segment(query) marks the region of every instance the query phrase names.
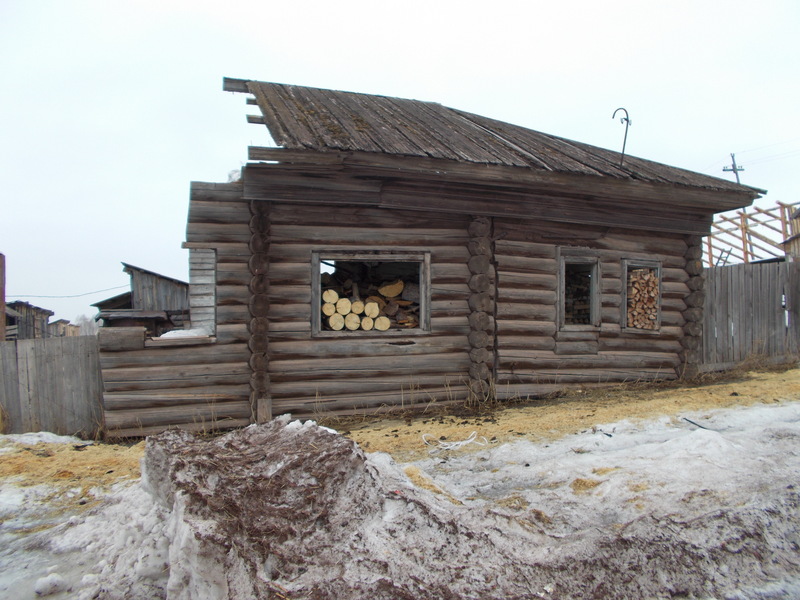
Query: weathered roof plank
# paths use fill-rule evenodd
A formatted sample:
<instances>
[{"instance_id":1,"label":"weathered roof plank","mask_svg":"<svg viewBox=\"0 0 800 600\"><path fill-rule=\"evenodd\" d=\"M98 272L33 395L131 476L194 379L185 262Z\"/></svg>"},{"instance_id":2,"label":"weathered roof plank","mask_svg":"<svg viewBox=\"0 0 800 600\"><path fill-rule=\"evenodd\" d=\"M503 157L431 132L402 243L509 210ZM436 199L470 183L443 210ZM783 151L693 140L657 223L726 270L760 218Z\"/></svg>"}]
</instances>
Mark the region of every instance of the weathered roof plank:
<instances>
[{"instance_id":1,"label":"weathered roof plank","mask_svg":"<svg viewBox=\"0 0 800 600\"><path fill-rule=\"evenodd\" d=\"M764 191L718 178L626 155L621 166L619 153L443 106L436 103L390 97L254 81L226 80L226 89L241 91L244 85L253 94L276 144L291 150L312 150L318 152L362 152L392 156L443 159L465 163L511 167L543 172L590 176L655 184L667 184L744 194L754 200Z\"/></svg>"}]
</instances>

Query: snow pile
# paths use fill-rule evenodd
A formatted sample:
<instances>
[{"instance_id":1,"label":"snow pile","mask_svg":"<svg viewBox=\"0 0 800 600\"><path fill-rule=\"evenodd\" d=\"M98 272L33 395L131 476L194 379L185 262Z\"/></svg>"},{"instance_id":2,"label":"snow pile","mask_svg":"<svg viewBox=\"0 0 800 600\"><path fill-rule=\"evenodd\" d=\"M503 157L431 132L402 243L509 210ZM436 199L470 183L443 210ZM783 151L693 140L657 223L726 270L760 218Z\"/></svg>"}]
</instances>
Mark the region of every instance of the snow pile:
<instances>
[{"instance_id":1,"label":"snow pile","mask_svg":"<svg viewBox=\"0 0 800 600\"><path fill-rule=\"evenodd\" d=\"M15 591L15 597L77 598L98 600L278 598L361 599L666 598L675 597L737 600L800 597L800 490L794 488L800 468L800 402L690 415L687 419L612 424L543 445L522 441L468 454L444 449L406 469L431 485L415 486L387 454L366 454L354 443L330 430L284 418L207 441L183 432L168 432L148 440L142 484L118 488L92 515L76 517L58 528L20 538L0 554L0 590ZM13 504L14 495L2 491L0 500Z\"/></svg>"}]
</instances>

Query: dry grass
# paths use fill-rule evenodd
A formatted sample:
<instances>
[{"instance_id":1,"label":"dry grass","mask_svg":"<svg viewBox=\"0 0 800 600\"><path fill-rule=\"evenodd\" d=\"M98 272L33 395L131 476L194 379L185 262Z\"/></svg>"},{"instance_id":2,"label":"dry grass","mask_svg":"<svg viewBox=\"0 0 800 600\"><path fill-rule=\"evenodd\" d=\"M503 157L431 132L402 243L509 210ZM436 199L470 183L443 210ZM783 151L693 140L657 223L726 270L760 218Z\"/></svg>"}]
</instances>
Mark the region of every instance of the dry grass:
<instances>
[{"instance_id":1,"label":"dry grass","mask_svg":"<svg viewBox=\"0 0 800 600\"><path fill-rule=\"evenodd\" d=\"M503 405L491 411L441 411L434 414L408 414L393 418L374 419L364 418L346 420L340 418L333 426L360 444L365 450L389 452L401 463L426 457L428 449L422 441L422 434L452 442L467 439L473 430L493 443L501 443L519 439L546 440L560 437L627 419L638 420L664 416L674 417L684 413L800 398L800 369L784 367L758 371L747 371L746 366L726 373L702 375L691 381L671 382L656 384L629 384L607 388L577 389L559 396ZM460 452L481 449L475 445L467 445Z\"/></svg>"}]
</instances>

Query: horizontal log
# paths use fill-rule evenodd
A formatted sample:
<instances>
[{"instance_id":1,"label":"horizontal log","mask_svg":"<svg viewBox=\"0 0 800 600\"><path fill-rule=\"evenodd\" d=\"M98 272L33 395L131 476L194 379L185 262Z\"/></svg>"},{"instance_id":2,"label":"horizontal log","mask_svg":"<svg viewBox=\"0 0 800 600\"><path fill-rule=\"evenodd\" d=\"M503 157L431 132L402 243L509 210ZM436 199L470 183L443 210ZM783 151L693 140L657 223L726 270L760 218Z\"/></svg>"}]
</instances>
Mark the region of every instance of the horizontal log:
<instances>
[{"instance_id":1,"label":"horizontal log","mask_svg":"<svg viewBox=\"0 0 800 600\"><path fill-rule=\"evenodd\" d=\"M397 245L430 245L434 246L453 245L463 246L466 252L469 239L465 230L446 228L412 228L387 226L391 221L388 213L383 226L378 228L365 225L345 225L335 221L335 212L328 215L324 223L304 225L284 225L273 221L270 232L271 246L287 243L310 243L318 245L343 244L370 246L374 245L383 246L389 241ZM337 226L331 226L332 221Z\"/></svg>"},{"instance_id":2,"label":"horizontal log","mask_svg":"<svg viewBox=\"0 0 800 600\"><path fill-rule=\"evenodd\" d=\"M517 272L547 274L553 274L557 272L557 263L554 259L546 258L539 258L524 256L517 256L496 254L495 258L498 270L501 274L506 271L513 272Z\"/></svg>"},{"instance_id":3,"label":"horizontal log","mask_svg":"<svg viewBox=\"0 0 800 600\"><path fill-rule=\"evenodd\" d=\"M225 418L216 420L211 427L206 423L188 423L176 425L176 428L192 432L209 433L219 431L244 427L253 422L249 419L229 419ZM104 431L107 439L122 439L144 437L157 434L165 431L168 427L161 425L144 427L116 428Z\"/></svg>"},{"instance_id":4,"label":"horizontal log","mask_svg":"<svg viewBox=\"0 0 800 600\"><path fill-rule=\"evenodd\" d=\"M498 287L502 289L509 289L518 288L534 290L544 290L553 291L557 289L558 285L558 278L555 272L545 274L539 273L511 271L501 271L499 274Z\"/></svg>"},{"instance_id":5,"label":"horizontal log","mask_svg":"<svg viewBox=\"0 0 800 600\"><path fill-rule=\"evenodd\" d=\"M270 219L277 225L294 225L305 226L313 224L323 227L330 227L330 223L342 218L345 222L358 223L363 227L380 228L387 224L387 218L396 227L418 228L422 229L431 227L452 229L461 232L467 237L470 220L466 215L438 215L413 211L394 210L372 207L338 206L322 206L310 204L303 207L303 211L298 211L297 204L277 203L271 203Z\"/></svg>"},{"instance_id":6,"label":"horizontal log","mask_svg":"<svg viewBox=\"0 0 800 600\"><path fill-rule=\"evenodd\" d=\"M608 388L616 383L596 383L582 382L578 384L547 384L535 382L522 383L518 377L507 373L498 373L496 384L497 398L504 401L511 400L521 400L546 397L578 386L581 390ZM670 377L657 377L657 379L675 379L674 375ZM546 406L541 408L546 411Z\"/></svg>"},{"instance_id":7,"label":"horizontal log","mask_svg":"<svg viewBox=\"0 0 800 600\"><path fill-rule=\"evenodd\" d=\"M464 373L438 373L417 376L413 375L407 376L389 375L381 377L317 380L311 381L296 381L272 382L270 390L273 401L277 403L301 397L327 399L342 395L362 395L369 396L375 394L392 393L400 396L411 397L431 388L440 389L447 387L457 387L464 378Z\"/></svg>"},{"instance_id":8,"label":"horizontal log","mask_svg":"<svg viewBox=\"0 0 800 600\"><path fill-rule=\"evenodd\" d=\"M465 245L461 246L405 243L401 244L390 239L383 239L380 243L366 244L357 244L361 246L368 246L370 250L401 251L416 252L429 251L431 255L431 264L440 263L456 263L466 266L470 256ZM327 252L346 251L353 251L354 243L329 244L309 243L287 243L271 244L269 251L270 263L285 261L297 262L309 260L312 251L318 251L323 250Z\"/></svg>"},{"instance_id":9,"label":"horizontal log","mask_svg":"<svg viewBox=\"0 0 800 600\"><path fill-rule=\"evenodd\" d=\"M187 228L187 240L196 243L200 243L217 244L218 242L229 243L249 243L252 234L246 221L239 223L204 223L194 221Z\"/></svg>"},{"instance_id":10,"label":"horizontal log","mask_svg":"<svg viewBox=\"0 0 800 600\"><path fill-rule=\"evenodd\" d=\"M221 327L241 324L249 322L251 315L248 305L236 304L238 305L225 305L216 307L216 319L218 335L219 337L219 328Z\"/></svg>"},{"instance_id":11,"label":"horizontal log","mask_svg":"<svg viewBox=\"0 0 800 600\"><path fill-rule=\"evenodd\" d=\"M241 201L239 202L227 199L222 201L210 198L200 198L192 197L189 206L188 223L192 225L201 223L206 224L212 224L249 223L251 216L248 202Z\"/></svg>"},{"instance_id":12,"label":"horizontal log","mask_svg":"<svg viewBox=\"0 0 800 600\"><path fill-rule=\"evenodd\" d=\"M530 350L554 351L556 342L552 336L544 335L518 335L502 334L497 336L497 344L498 348L506 350L518 349L523 351Z\"/></svg>"},{"instance_id":13,"label":"horizontal log","mask_svg":"<svg viewBox=\"0 0 800 600\"><path fill-rule=\"evenodd\" d=\"M138 327L108 327L100 328L98 332L98 337L99 347L101 354L105 352L113 352L126 351L140 349L144 347L145 334L146 328L137 326Z\"/></svg>"},{"instance_id":14,"label":"horizontal log","mask_svg":"<svg viewBox=\"0 0 800 600\"><path fill-rule=\"evenodd\" d=\"M237 395L223 394L211 394L204 392L196 392L191 388L182 393L165 392L130 394L120 393L105 393L103 400L105 411L126 411L141 410L156 407L176 407L182 405L203 405L212 406L249 401L249 388L245 393Z\"/></svg>"},{"instance_id":15,"label":"horizontal log","mask_svg":"<svg viewBox=\"0 0 800 600\"><path fill-rule=\"evenodd\" d=\"M247 260L251 254L248 244L240 242L216 242L210 243L192 242L190 232L187 228L187 240L183 245L184 248L194 249L198 248L203 249L212 249L216 251L217 260L217 264L224 263L239 263L243 260Z\"/></svg>"},{"instance_id":16,"label":"horizontal log","mask_svg":"<svg viewBox=\"0 0 800 600\"><path fill-rule=\"evenodd\" d=\"M511 371L504 367L499 367L498 374L498 381L515 381L519 383L529 382L539 384L602 384L643 381L676 379L675 368L627 368L582 369L565 370L551 369L547 370L538 368L528 369L515 368Z\"/></svg>"},{"instance_id":17,"label":"horizontal log","mask_svg":"<svg viewBox=\"0 0 800 600\"><path fill-rule=\"evenodd\" d=\"M100 359L101 369L109 369L129 367L177 365L228 363L240 361L246 363L249 358L250 353L245 344L238 344L220 345L216 344L173 348L153 348L141 350L103 354Z\"/></svg>"},{"instance_id":18,"label":"horizontal log","mask_svg":"<svg viewBox=\"0 0 800 600\"><path fill-rule=\"evenodd\" d=\"M541 351L525 351L498 349L498 370L506 371L512 363L514 372L537 369L546 372L552 369L585 369L589 370L620 369L657 368L673 368L681 363L676 353L622 351L614 352L599 352L595 354L571 356L565 355L558 356L551 352Z\"/></svg>"},{"instance_id":19,"label":"horizontal log","mask_svg":"<svg viewBox=\"0 0 800 600\"><path fill-rule=\"evenodd\" d=\"M123 391L127 389L150 389L172 385L184 387L207 385L213 383L222 385L229 384L242 383L241 377L245 375L249 377L251 371L247 362L238 361L229 363L191 364L160 366L151 365L131 367L120 367L104 371L103 378L107 391Z\"/></svg>"},{"instance_id":20,"label":"horizontal log","mask_svg":"<svg viewBox=\"0 0 800 600\"><path fill-rule=\"evenodd\" d=\"M384 413L392 410L415 411L460 402L467 398L468 394L466 387L443 387L422 390L412 393L387 392L381 393L334 396L326 398L313 397L299 397L277 401L273 400L273 415L290 413L296 417L306 416L313 417L334 414Z\"/></svg>"},{"instance_id":21,"label":"horizontal log","mask_svg":"<svg viewBox=\"0 0 800 600\"><path fill-rule=\"evenodd\" d=\"M554 352L557 355L596 355L598 351L598 343L595 339L591 341L556 341Z\"/></svg>"},{"instance_id":22,"label":"horizontal log","mask_svg":"<svg viewBox=\"0 0 800 600\"><path fill-rule=\"evenodd\" d=\"M524 320L535 321L550 321L555 322L556 318L556 308L554 304L529 304L517 302L512 303L497 301L497 316L498 320L513 320L520 321Z\"/></svg>"},{"instance_id":23,"label":"horizontal log","mask_svg":"<svg viewBox=\"0 0 800 600\"><path fill-rule=\"evenodd\" d=\"M172 406L152 407L142 410L127 410L107 411L105 415L105 427L109 431L116 429L157 426L167 427L189 423L200 424L206 424L210 431L217 420L232 419L250 419L251 409L249 400L214 405L210 406L204 403L198 404L181 404Z\"/></svg>"},{"instance_id":24,"label":"horizontal log","mask_svg":"<svg viewBox=\"0 0 800 600\"><path fill-rule=\"evenodd\" d=\"M527 221L512 221L495 218L495 236L508 232L507 238L497 241L498 249L501 241L505 244L530 244L538 237L544 236L550 240L553 248L558 245L585 245L593 248L631 254L639 254L644 256L663 255L683 257L687 247L684 237L680 235L650 231L645 234L615 227L611 228L543 221L533 224Z\"/></svg>"},{"instance_id":25,"label":"horizontal log","mask_svg":"<svg viewBox=\"0 0 800 600\"><path fill-rule=\"evenodd\" d=\"M340 378L380 376L396 374L404 376L430 373L466 370L470 363L468 354L463 351L407 356L400 354L389 357L381 356L360 358L352 361L348 357L324 358L309 361L308 359L270 360L270 374L273 382L284 381L299 378L307 379L320 378Z\"/></svg>"},{"instance_id":26,"label":"horizontal log","mask_svg":"<svg viewBox=\"0 0 800 600\"><path fill-rule=\"evenodd\" d=\"M635 337L631 336L611 338L603 337L599 339L599 352L618 351L645 352L672 353L677 355L681 350L681 343L676 339L664 339L659 335L650 335L644 336L640 335Z\"/></svg>"},{"instance_id":27,"label":"horizontal log","mask_svg":"<svg viewBox=\"0 0 800 600\"><path fill-rule=\"evenodd\" d=\"M604 324L601 330L601 339L614 339L618 338L635 340L644 337L650 339L663 339L676 340L683 336L682 324L679 326L665 325L662 319L662 326L656 332L633 329L621 329L618 325ZM670 316L675 316L675 313L669 313Z\"/></svg>"},{"instance_id":28,"label":"horizontal log","mask_svg":"<svg viewBox=\"0 0 800 600\"><path fill-rule=\"evenodd\" d=\"M690 293L690 289L686 283L681 281L671 281L667 282L662 282L661 286L663 298L678 298L683 299Z\"/></svg>"},{"instance_id":29,"label":"horizontal log","mask_svg":"<svg viewBox=\"0 0 800 600\"><path fill-rule=\"evenodd\" d=\"M542 320L543 321L531 320L520 320L498 319L496 323L499 338L506 338L516 335L528 335L553 336L557 330L554 321Z\"/></svg>"},{"instance_id":30,"label":"horizontal log","mask_svg":"<svg viewBox=\"0 0 800 600\"><path fill-rule=\"evenodd\" d=\"M498 257L502 256L509 257L515 256L522 257L542 259L548 259L554 262L556 255L556 245L547 243L538 243L524 240L515 235L515 233L525 234L523 233L510 231L502 220L495 219L495 237L506 235L495 241L495 255ZM527 227L531 227L528 222Z\"/></svg>"},{"instance_id":31,"label":"horizontal log","mask_svg":"<svg viewBox=\"0 0 800 600\"><path fill-rule=\"evenodd\" d=\"M664 283L669 282L680 282L685 283L689 280L690 276L684 269L676 268L668 268L664 267L666 268L662 268L662 275Z\"/></svg>"},{"instance_id":32,"label":"horizontal log","mask_svg":"<svg viewBox=\"0 0 800 600\"><path fill-rule=\"evenodd\" d=\"M345 357L349 360L357 360L362 357L428 354L439 351L451 352L466 351L466 335L440 335L432 334L400 340L387 339L386 337L372 338L368 336L338 336L334 338L321 338L287 341L271 341L269 345L269 355L272 360L306 357L315 361L319 358Z\"/></svg>"},{"instance_id":33,"label":"horizontal log","mask_svg":"<svg viewBox=\"0 0 800 600\"><path fill-rule=\"evenodd\" d=\"M251 293L248 287L249 281L248 282L236 285L224 285L218 284L216 287L216 294L217 304L221 305L230 304L247 304L250 298Z\"/></svg>"},{"instance_id":34,"label":"horizontal log","mask_svg":"<svg viewBox=\"0 0 800 600\"><path fill-rule=\"evenodd\" d=\"M548 304L555 304L558 298L557 294L554 290L540 289L531 289L512 287L507 287L502 284L497 291L497 299L499 303L512 303L516 302L525 303Z\"/></svg>"}]
</instances>

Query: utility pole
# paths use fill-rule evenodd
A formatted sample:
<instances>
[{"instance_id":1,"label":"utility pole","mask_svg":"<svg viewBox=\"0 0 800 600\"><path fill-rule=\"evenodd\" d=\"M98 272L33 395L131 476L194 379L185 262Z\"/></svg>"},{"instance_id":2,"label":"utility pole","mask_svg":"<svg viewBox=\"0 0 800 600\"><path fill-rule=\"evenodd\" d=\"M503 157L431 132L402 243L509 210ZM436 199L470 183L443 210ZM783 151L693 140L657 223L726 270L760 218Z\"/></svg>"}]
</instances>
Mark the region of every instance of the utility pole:
<instances>
[{"instance_id":1,"label":"utility pole","mask_svg":"<svg viewBox=\"0 0 800 600\"><path fill-rule=\"evenodd\" d=\"M737 184L740 184L739 172L744 170L744 168L740 166L737 166L735 159L735 153L730 154L732 161L731 167L723 167L723 172L733 172L736 178Z\"/></svg>"}]
</instances>

